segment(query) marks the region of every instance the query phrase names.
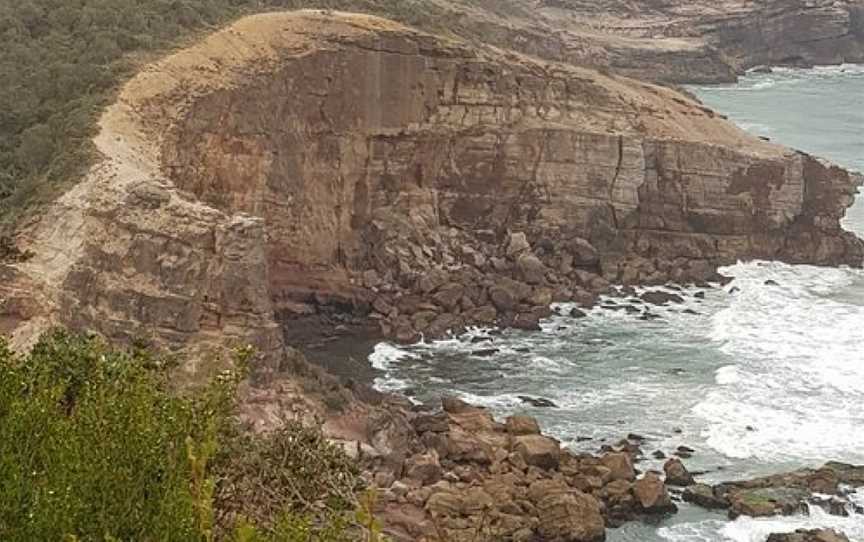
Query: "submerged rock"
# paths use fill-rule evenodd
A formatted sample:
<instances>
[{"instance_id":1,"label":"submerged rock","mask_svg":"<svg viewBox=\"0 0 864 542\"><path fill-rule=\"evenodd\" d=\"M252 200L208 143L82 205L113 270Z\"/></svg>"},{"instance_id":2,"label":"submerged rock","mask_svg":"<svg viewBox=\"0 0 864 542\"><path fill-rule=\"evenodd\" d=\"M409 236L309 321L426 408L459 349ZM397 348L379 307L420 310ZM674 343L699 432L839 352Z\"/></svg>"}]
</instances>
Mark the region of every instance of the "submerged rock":
<instances>
[{"instance_id":1,"label":"submerged rock","mask_svg":"<svg viewBox=\"0 0 864 542\"><path fill-rule=\"evenodd\" d=\"M518 397L522 402L538 408L559 408L553 401L546 399L520 395Z\"/></svg>"}]
</instances>

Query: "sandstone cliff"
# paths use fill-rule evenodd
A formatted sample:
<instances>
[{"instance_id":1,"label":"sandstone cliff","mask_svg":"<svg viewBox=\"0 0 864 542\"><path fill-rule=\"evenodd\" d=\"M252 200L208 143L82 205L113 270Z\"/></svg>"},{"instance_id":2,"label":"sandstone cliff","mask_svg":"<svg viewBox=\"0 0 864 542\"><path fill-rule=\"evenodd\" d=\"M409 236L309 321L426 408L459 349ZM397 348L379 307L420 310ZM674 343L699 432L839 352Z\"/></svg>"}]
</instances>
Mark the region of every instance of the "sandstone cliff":
<instances>
[{"instance_id":1,"label":"sandstone cliff","mask_svg":"<svg viewBox=\"0 0 864 542\"><path fill-rule=\"evenodd\" d=\"M289 332L297 319L324 314L374 316L384 332L410 341L420 331L435 335L474 322L534 325L551 299L584 301L611 282L694 281L711 277L717 265L741 258L772 258L821 264L862 264L862 243L838 225L861 180L837 167L747 135L705 107L670 89L567 65L541 62L518 54L435 37L371 16L300 12L250 17L144 70L124 88L116 104L105 112L96 144L104 157L81 184L58 200L20 241L36 256L3 268L0 330L24 345L51 323L93 329L119 339L150 332L159 343L175 347L243 341L275 354L283 344L279 320Z\"/></svg>"}]
</instances>

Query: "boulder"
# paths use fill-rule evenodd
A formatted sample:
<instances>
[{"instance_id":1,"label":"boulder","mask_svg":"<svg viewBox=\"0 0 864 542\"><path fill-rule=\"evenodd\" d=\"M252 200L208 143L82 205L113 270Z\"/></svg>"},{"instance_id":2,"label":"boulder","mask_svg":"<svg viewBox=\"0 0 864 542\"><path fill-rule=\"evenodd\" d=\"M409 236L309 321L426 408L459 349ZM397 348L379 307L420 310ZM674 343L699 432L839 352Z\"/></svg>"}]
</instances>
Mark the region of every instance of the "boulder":
<instances>
[{"instance_id":1,"label":"boulder","mask_svg":"<svg viewBox=\"0 0 864 542\"><path fill-rule=\"evenodd\" d=\"M459 304L463 296L465 289L463 285L456 283L448 283L439 288L438 290L433 296L432 298L435 303L447 310L454 310Z\"/></svg>"},{"instance_id":2,"label":"boulder","mask_svg":"<svg viewBox=\"0 0 864 542\"><path fill-rule=\"evenodd\" d=\"M573 257L573 265L580 267L596 267L599 262L598 250L586 240L581 238L574 238L569 243L567 248L569 252Z\"/></svg>"},{"instance_id":3,"label":"boulder","mask_svg":"<svg viewBox=\"0 0 864 542\"><path fill-rule=\"evenodd\" d=\"M439 460L437 452L433 450L428 453L414 456L405 461L405 477L411 480L418 482L422 485L430 485L436 483L442 478L443 472Z\"/></svg>"},{"instance_id":4,"label":"boulder","mask_svg":"<svg viewBox=\"0 0 864 542\"><path fill-rule=\"evenodd\" d=\"M631 481L635 479L635 472L630 454L620 452L606 453L601 459L601 464L610 470L610 480L622 480Z\"/></svg>"},{"instance_id":5,"label":"boulder","mask_svg":"<svg viewBox=\"0 0 864 542\"><path fill-rule=\"evenodd\" d=\"M537 512L539 520L538 531L539 539L548 542L599 542L605 540L605 524L601 511L600 503L595 498L580 491L576 490L569 493L553 493L542 498L537 505Z\"/></svg>"},{"instance_id":6,"label":"boulder","mask_svg":"<svg viewBox=\"0 0 864 542\"><path fill-rule=\"evenodd\" d=\"M527 239L526 233L518 232L512 232L509 237L506 248L506 253L509 258L514 259L518 258L522 253L531 251L531 246Z\"/></svg>"},{"instance_id":7,"label":"boulder","mask_svg":"<svg viewBox=\"0 0 864 542\"><path fill-rule=\"evenodd\" d=\"M518 300L513 291L505 287L496 284L489 289L489 298L496 309L500 311L507 312L515 310L518 304Z\"/></svg>"},{"instance_id":8,"label":"boulder","mask_svg":"<svg viewBox=\"0 0 864 542\"><path fill-rule=\"evenodd\" d=\"M553 439L536 434L518 436L514 437L512 447L513 451L519 454L529 466L533 466L547 470L556 469L560 463L560 456L561 452L559 443Z\"/></svg>"},{"instance_id":9,"label":"boulder","mask_svg":"<svg viewBox=\"0 0 864 542\"><path fill-rule=\"evenodd\" d=\"M753 517L762 517L778 515L789 515L801 512L806 512L810 491L800 488L782 487L770 488L772 487L762 488L737 490L728 495L730 505L729 516L733 519L743 515Z\"/></svg>"},{"instance_id":10,"label":"boulder","mask_svg":"<svg viewBox=\"0 0 864 542\"><path fill-rule=\"evenodd\" d=\"M691 473L686 468L681 460L677 458L671 458L665 463L663 467L666 478L667 485L683 487L692 485L694 483L694 479Z\"/></svg>"},{"instance_id":11,"label":"boulder","mask_svg":"<svg viewBox=\"0 0 864 542\"><path fill-rule=\"evenodd\" d=\"M643 511L650 514L658 514L673 513L677 511L677 506L673 503L665 486L659 475L653 472L648 472L641 479L637 480L633 487L633 492Z\"/></svg>"},{"instance_id":12,"label":"boulder","mask_svg":"<svg viewBox=\"0 0 864 542\"><path fill-rule=\"evenodd\" d=\"M557 408L557 405L553 401L546 399L520 395L518 397L523 403L528 404L536 408Z\"/></svg>"},{"instance_id":13,"label":"boulder","mask_svg":"<svg viewBox=\"0 0 864 542\"><path fill-rule=\"evenodd\" d=\"M656 305L665 305L669 303L683 303L684 299L679 295L657 290L659 291L648 291L639 296L644 302Z\"/></svg>"},{"instance_id":14,"label":"boulder","mask_svg":"<svg viewBox=\"0 0 864 542\"><path fill-rule=\"evenodd\" d=\"M449 421L446 413L442 412L441 413L431 414L422 414L417 416L410 421L416 432L421 434L427 432L443 433L449 431Z\"/></svg>"},{"instance_id":15,"label":"boulder","mask_svg":"<svg viewBox=\"0 0 864 542\"><path fill-rule=\"evenodd\" d=\"M709 509L725 509L729 507L729 502L724 498L716 495L712 487L706 484L695 484L686 488L683 493L682 497L684 501Z\"/></svg>"},{"instance_id":16,"label":"boulder","mask_svg":"<svg viewBox=\"0 0 864 542\"><path fill-rule=\"evenodd\" d=\"M522 415L514 415L505 419L505 426L507 433L513 436L535 435L539 435L541 431L537 420L533 417Z\"/></svg>"},{"instance_id":17,"label":"boulder","mask_svg":"<svg viewBox=\"0 0 864 542\"><path fill-rule=\"evenodd\" d=\"M519 256L516 262L516 268L520 279L529 284L535 285L543 283L545 279L546 268L537 256L529 252L525 252Z\"/></svg>"}]
</instances>

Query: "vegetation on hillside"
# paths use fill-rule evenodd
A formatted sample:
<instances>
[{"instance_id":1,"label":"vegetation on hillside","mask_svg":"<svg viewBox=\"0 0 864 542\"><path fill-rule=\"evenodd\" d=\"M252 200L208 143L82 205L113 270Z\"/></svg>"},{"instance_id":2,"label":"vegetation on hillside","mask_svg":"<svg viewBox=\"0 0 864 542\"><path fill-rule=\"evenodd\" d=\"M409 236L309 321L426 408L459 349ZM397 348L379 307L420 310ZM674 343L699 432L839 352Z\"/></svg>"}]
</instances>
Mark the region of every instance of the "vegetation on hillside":
<instances>
[{"instance_id":1,"label":"vegetation on hillside","mask_svg":"<svg viewBox=\"0 0 864 542\"><path fill-rule=\"evenodd\" d=\"M99 112L109 101L118 84L130 76L141 62L204 31L210 31L245 14L271 10L310 8L339 9L379 13L410 22L423 0L19 0L0 3L0 227L7 227L20 218L21 208L55 197L58 191L81 176L92 158L91 140Z\"/></svg>"},{"instance_id":2,"label":"vegetation on hillside","mask_svg":"<svg viewBox=\"0 0 864 542\"><path fill-rule=\"evenodd\" d=\"M315 429L293 424L265 438L241 431L231 416L239 373L224 373L204 391L183 395L169 389L167 362L142 350L124 351L111 349L98 339L56 331L44 337L27 357L13 354L0 338L0 540L12 542L40 540L105 542L122 540L276 542L331 542L378 539L369 504L359 505L355 494L360 487L357 467Z\"/></svg>"}]
</instances>

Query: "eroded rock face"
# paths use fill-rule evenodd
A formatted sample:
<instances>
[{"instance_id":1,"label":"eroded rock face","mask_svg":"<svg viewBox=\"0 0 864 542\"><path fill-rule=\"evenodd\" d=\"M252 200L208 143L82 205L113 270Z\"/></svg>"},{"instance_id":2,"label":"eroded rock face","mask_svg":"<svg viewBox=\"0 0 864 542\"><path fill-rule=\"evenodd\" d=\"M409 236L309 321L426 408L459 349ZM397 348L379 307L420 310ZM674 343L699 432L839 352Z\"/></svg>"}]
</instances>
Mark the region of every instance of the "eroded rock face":
<instances>
[{"instance_id":1,"label":"eroded rock face","mask_svg":"<svg viewBox=\"0 0 864 542\"><path fill-rule=\"evenodd\" d=\"M300 12L251 17L151 67L129 83L103 118L97 144L105 158L80 185L57 202L22 241L36 256L12 266L0 323L22 345L52 322L123 338L143 329L161 343L176 347L231 339L256 344L264 352L278 352L281 342L277 320L289 331L305 318L332 315L373 316L386 334L408 341L481 322L535 329L549 301L584 300L612 282L702 281L721 263L755 257L821 264L861 264L862 244L838 225L860 180L840 169L749 136L695 102L671 90L560 64L551 64L429 36L372 16ZM39 291L27 303L21 291Z\"/></svg>"}]
</instances>

